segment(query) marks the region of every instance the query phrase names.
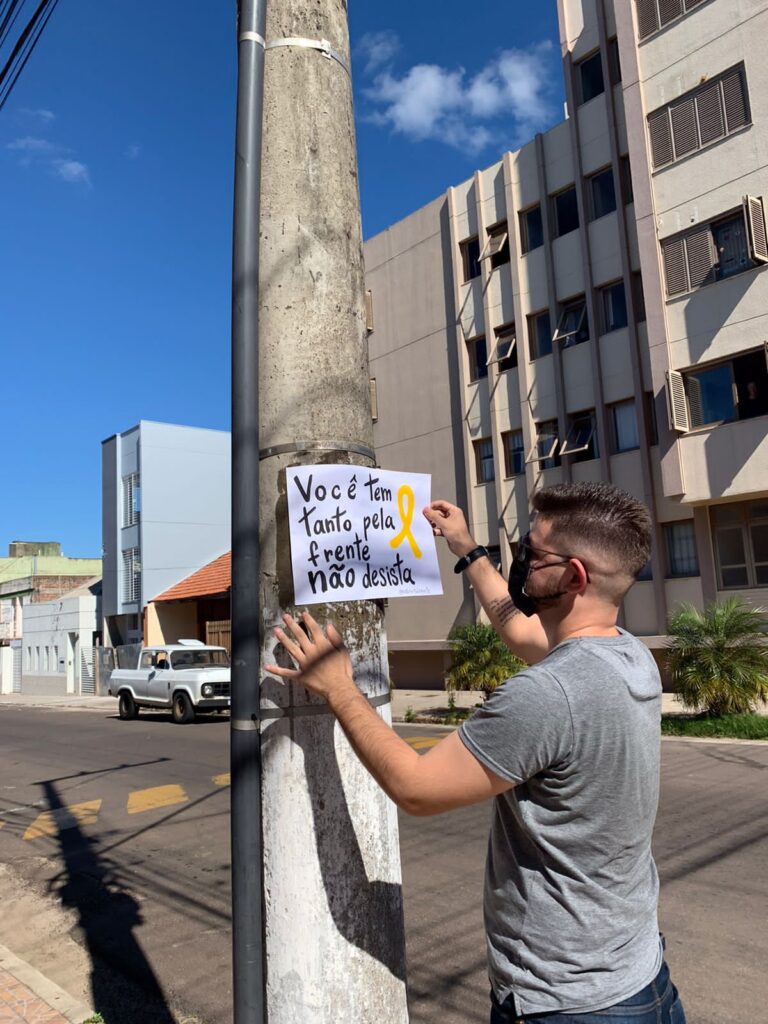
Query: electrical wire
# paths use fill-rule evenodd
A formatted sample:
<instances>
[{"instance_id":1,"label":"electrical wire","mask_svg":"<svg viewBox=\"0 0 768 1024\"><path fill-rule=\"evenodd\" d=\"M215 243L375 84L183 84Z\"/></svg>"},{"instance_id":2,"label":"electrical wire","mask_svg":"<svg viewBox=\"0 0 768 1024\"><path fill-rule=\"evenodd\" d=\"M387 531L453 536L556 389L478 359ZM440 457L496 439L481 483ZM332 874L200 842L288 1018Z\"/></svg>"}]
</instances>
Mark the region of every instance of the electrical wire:
<instances>
[{"instance_id":1,"label":"electrical wire","mask_svg":"<svg viewBox=\"0 0 768 1024\"><path fill-rule=\"evenodd\" d=\"M0 8L0 15L4 15L0 23L0 48L4 44L23 6L24 0L6 0L1 10Z\"/></svg>"},{"instance_id":2,"label":"electrical wire","mask_svg":"<svg viewBox=\"0 0 768 1024\"><path fill-rule=\"evenodd\" d=\"M43 31L57 5L58 0L41 0L32 17L23 30L12 50L11 54L0 73L0 112L3 109L19 77L36 46Z\"/></svg>"}]
</instances>

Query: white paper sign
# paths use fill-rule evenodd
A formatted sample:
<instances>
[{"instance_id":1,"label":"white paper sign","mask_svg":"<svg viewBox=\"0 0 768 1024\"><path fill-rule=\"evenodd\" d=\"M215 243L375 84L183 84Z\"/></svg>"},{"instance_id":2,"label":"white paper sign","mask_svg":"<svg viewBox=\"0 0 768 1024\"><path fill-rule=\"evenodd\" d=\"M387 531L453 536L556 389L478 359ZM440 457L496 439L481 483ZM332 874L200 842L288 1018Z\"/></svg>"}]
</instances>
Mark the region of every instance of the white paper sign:
<instances>
[{"instance_id":1,"label":"white paper sign","mask_svg":"<svg viewBox=\"0 0 768 1024\"><path fill-rule=\"evenodd\" d=\"M344 465L319 465L291 468L286 471L295 604L310 604L389 597L438 595L442 593L434 536L421 510L430 502L431 477L427 474L415 474Z\"/></svg>"}]
</instances>

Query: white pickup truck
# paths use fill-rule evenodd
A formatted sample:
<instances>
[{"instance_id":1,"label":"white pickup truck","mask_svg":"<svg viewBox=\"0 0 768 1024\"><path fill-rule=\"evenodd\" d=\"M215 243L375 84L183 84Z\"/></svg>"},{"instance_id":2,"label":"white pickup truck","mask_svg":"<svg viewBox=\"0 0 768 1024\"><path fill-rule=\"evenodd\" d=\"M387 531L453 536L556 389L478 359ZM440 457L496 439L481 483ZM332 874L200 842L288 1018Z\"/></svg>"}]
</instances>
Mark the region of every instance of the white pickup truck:
<instances>
[{"instance_id":1,"label":"white pickup truck","mask_svg":"<svg viewBox=\"0 0 768 1024\"><path fill-rule=\"evenodd\" d=\"M198 640L179 640L177 644L141 648L136 669L118 669L112 672L108 692L118 698L118 711L120 719L135 719L140 708L171 709L173 720L181 725L193 721L196 711L214 711L230 709L230 663L226 648L207 646Z\"/></svg>"}]
</instances>

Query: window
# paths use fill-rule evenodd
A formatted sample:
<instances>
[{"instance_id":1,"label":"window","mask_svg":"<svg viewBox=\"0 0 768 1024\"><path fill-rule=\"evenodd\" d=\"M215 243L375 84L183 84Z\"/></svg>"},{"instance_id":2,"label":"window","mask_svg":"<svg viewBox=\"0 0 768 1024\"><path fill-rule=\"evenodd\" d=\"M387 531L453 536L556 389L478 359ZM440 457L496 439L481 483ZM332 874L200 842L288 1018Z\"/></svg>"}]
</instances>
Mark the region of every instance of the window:
<instances>
[{"instance_id":1,"label":"window","mask_svg":"<svg viewBox=\"0 0 768 1024\"><path fill-rule=\"evenodd\" d=\"M598 51L576 64L578 78L579 102L583 104L604 92L604 84L601 53Z\"/></svg>"},{"instance_id":2,"label":"window","mask_svg":"<svg viewBox=\"0 0 768 1024\"><path fill-rule=\"evenodd\" d=\"M746 353L729 361L704 368L689 371L683 375L690 427L694 428L708 424L746 419L768 414L768 366L766 362L766 353L764 349Z\"/></svg>"},{"instance_id":3,"label":"window","mask_svg":"<svg viewBox=\"0 0 768 1024\"><path fill-rule=\"evenodd\" d=\"M667 577L673 577L699 576L699 568L695 538L693 520L688 520L681 522L663 525L667 555Z\"/></svg>"},{"instance_id":4,"label":"window","mask_svg":"<svg viewBox=\"0 0 768 1024\"><path fill-rule=\"evenodd\" d=\"M460 243L460 248L462 257L464 281L465 283L481 275L480 260L480 251L479 238L475 236Z\"/></svg>"},{"instance_id":5,"label":"window","mask_svg":"<svg viewBox=\"0 0 768 1024\"><path fill-rule=\"evenodd\" d=\"M138 546L123 551L123 602L128 603L140 601L141 581L140 553Z\"/></svg>"},{"instance_id":6,"label":"window","mask_svg":"<svg viewBox=\"0 0 768 1024\"><path fill-rule=\"evenodd\" d=\"M525 470L525 455L523 435L522 429L502 433L502 442L505 466L505 477L524 474Z\"/></svg>"},{"instance_id":7,"label":"window","mask_svg":"<svg viewBox=\"0 0 768 1024\"><path fill-rule=\"evenodd\" d=\"M577 229L579 225L578 205L575 186L571 186L552 197L553 221L553 237L559 237Z\"/></svg>"},{"instance_id":8,"label":"window","mask_svg":"<svg viewBox=\"0 0 768 1024\"><path fill-rule=\"evenodd\" d=\"M519 213L521 248L523 254L527 253L542 246L544 240L541 207L539 204Z\"/></svg>"},{"instance_id":9,"label":"window","mask_svg":"<svg viewBox=\"0 0 768 1024\"><path fill-rule=\"evenodd\" d=\"M653 169L657 169L698 151L737 131L750 123L749 105L744 67L740 65L648 115L648 128Z\"/></svg>"},{"instance_id":10,"label":"window","mask_svg":"<svg viewBox=\"0 0 768 1024\"><path fill-rule=\"evenodd\" d=\"M560 315L557 327L553 337L553 341L560 341L564 348L571 347L585 341L589 340L589 329L587 317L585 297L582 296L561 305Z\"/></svg>"},{"instance_id":11,"label":"window","mask_svg":"<svg viewBox=\"0 0 768 1024\"><path fill-rule=\"evenodd\" d=\"M122 478L122 494L123 498L122 519L123 528L134 525L140 521L140 512L141 500L140 481L138 473L132 473Z\"/></svg>"},{"instance_id":12,"label":"window","mask_svg":"<svg viewBox=\"0 0 768 1024\"><path fill-rule=\"evenodd\" d=\"M552 336L549 313L547 311L528 316L529 353L531 361L552 353Z\"/></svg>"},{"instance_id":13,"label":"window","mask_svg":"<svg viewBox=\"0 0 768 1024\"><path fill-rule=\"evenodd\" d=\"M711 510L711 518L720 589L761 587L768 586L768 501L764 500L713 506Z\"/></svg>"},{"instance_id":14,"label":"window","mask_svg":"<svg viewBox=\"0 0 768 1024\"><path fill-rule=\"evenodd\" d=\"M623 205L631 205L634 201L634 197L631 172L631 167L629 155L619 157L620 186Z\"/></svg>"},{"instance_id":15,"label":"window","mask_svg":"<svg viewBox=\"0 0 768 1024\"><path fill-rule=\"evenodd\" d=\"M32 647L28 646L26 650L26 662L25 666L26 670L31 670L32 666Z\"/></svg>"},{"instance_id":16,"label":"window","mask_svg":"<svg viewBox=\"0 0 768 1024\"><path fill-rule=\"evenodd\" d=\"M634 400L628 400L614 404L609 407L611 423L612 441L612 449L614 454L639 448L639 432Z\"/></svg>"},{"instance_id":17,"label":"window","mask_svg":"<svg viewBox=\"0 0 768 1024\"><path fill-rule=\"evenodd\" d=\"M54 645L53 650L53 671L58 673L59 667L58 646Z\"/></svg>"},{"instance_id":18,"label":"window","mask_svg":"<svg viewBox=\"0 0 768 1024\"><path fill-rule=\"evenodd\" d=\"M572 456L572 462L582 462L589 461L598 457L598 451L594 410L590 410L572 415L569 419L568 432L565 440L561 446L560 454Z\"/></svg>"},{"instance_id":19,"label":"window","mask_svg":"<svg viewBox=\"0 0 768 1024\"><path fill-rule=\"evenodd\" d=\"M646 321L646 314L642 276L641 271L632 272L630 280L634 310L635 322L640 323Z\"/></svg>"},{"instance_id":20,"label":"window","mask_svg":"<svg viewBox=\"0 0 768 1024\"><path fill-rule=\"evenodd\" d=\"M492 442L491 438L484 438L473 442L474 446L476 467L476 479L478 484L482 484L491 482L495 479L495 475Z\"/></svg>"},{"instance_id":21,"label":"window","mask_svg":"<svg viewBox=\"0 0 768 1024\"><path fill-rule=\"evenodd\" d=\"M700 4L704 0L635 0L639 39L642 40L679 18Z\"/></svg>"},{"instance_id":22,"label":"window","mask_svg":"<svg viewBox=\"0 0 768 1024\"><path fill-rule=\"evenodd\" d=\"M667 292L670 297L710 284L768 262L768 243L762 198L746 196L740 211L706 224L701 225L683 234L661 242Z\"/></svg>"},{"instance_id":23,"label":"window","mask_svg":"<svg viewBox=\"0 0 768 1024\"><path fill-rule=\"evenodd\" d=\"M489 364L497 361L500 374L518 366L518 360L516 338L516 329L513 323L495 328L494 333L496 341L495 354L489 360Z\"/></svg>"},{"instance_id":24,"label":"window","mask_svg":"<svg viewBox=\"0 0 768 1024\"><path fill-rule=\"evenodd\" d=\"M608 333L626 327L628 322L626 299L623 282L619 281L599 289L601 301L603 333Z\"/></svg>"},{"instance_id":25,"label":"window","mask_svg":"<svg viewBox=\"0 0 768 1024\"><path fill-rule=\"evenodd\" d=\"M622 81L622 77L618 44L618 38L614 37L608 40L608 56L609 74L611 85L616 85Z\"/></svg>"},{"instance_id":26,"label":"window","mask_svg":"<svg viewBox=\"0 0 768 1024\"><path fill-rule=\"evenodd\" d=\"M488 361L486 345L486 340L484 336L479 336L475 338L467 340L467 348L469 357L470 381L477 381L488 377Z\"/></svg>"},{"instance_id":27,"label":"window","mask_svg":"<svg viewBox=\"0 0 768 1024\"><path fill-rule=\"evenodd\" d=\"M644 392L645 407L647 426L647 442L650 447L658 445L658 426L657 422L655 397L653 391Z\"/></svg>"},{"instance_id":28,"label":"window","mask_svg":"<svg viewBox=\"0 0 768 1024\"><path fill-rule=\"evenodd\" d=\"M559 467L562 462L558 451L559 443L558 427L556 419L535 424L536 441L533 450L526 461L538 463L543 470Z\"/></svg>"},{"instance_id":29,"label":"window","mask_svg":"<svg viewBox=\"0 0 768 1024\"><path fill-rule=\"evenodd\" d=\"M508 231L506 221L488 229L488 239L479 260L490 259L491 270L510 262L510 248Z\"/></svg>"},{"instance_id":30,"label":"window","mask_svg":"<svg viewBox=\"0 0 768 1024\"><path fill-rule=\"evenodd\" d=\"M590 220L596 220L616 210L616 199L613 176L613 170L609 167L589 177L590 211Z\"/></svg>"},{"instance_id":31,"label":"window","mask_svg":"<svg viewBox=\"0 0 768 1024\"><path fill-rule=\"evenodd\" d=\"M51 664L50 653L50 649L49 645L45 645L44 654L44 663L43 667L45 672L49 672L53 671Z\"/></svg>"}]
</instances>

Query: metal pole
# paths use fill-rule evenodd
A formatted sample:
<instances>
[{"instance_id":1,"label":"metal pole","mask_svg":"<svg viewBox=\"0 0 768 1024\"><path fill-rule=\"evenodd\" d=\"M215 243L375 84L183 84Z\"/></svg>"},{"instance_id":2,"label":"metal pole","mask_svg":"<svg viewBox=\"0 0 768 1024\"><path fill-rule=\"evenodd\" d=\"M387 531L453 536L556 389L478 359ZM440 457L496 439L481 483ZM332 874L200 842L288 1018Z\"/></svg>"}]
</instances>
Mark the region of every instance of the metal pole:
<instances>
[{"instance_id":1,"label":"metal pole","mask_svg":"<svg viewBox=\"0 0 768 1024\"><path fill-rule=\"evenodd\" d=\"M232 334L232 591L231 760L231 831L234 1024L262 1024L265 1020L262 826L261 821L261 781L259 664L260 660L259 589L260 553L258 523L259 493L258 309L259 239L264 67L263 41L266 28L266 0L238 0L238 84L233 249Z\"/></svg>"}]
</instances>

